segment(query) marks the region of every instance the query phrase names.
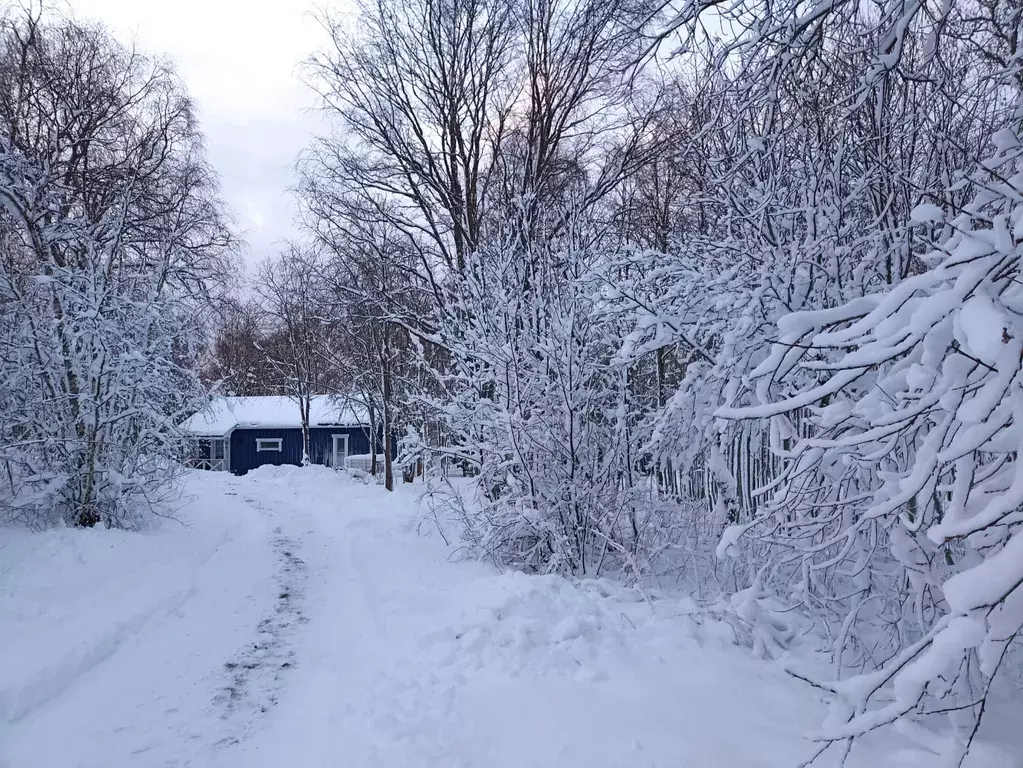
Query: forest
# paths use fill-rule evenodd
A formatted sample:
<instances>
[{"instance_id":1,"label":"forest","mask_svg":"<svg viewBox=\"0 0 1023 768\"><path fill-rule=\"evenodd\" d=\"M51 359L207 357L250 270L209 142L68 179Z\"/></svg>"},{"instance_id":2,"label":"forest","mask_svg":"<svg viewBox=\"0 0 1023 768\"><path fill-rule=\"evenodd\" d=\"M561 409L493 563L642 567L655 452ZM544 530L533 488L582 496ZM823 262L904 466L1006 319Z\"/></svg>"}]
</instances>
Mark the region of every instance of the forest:
<instances>
[{"instance_id":1,"label":"forest","mask_svg":"<svg viewBox=\"0 0 1023 768\"><path fill-rule=\"evenodd\" d=\"M301 235L245 277L245 243L222 196L193 105L171 62L135 49L98 24L66 14L7 6L0 35L0 519L14 526L139 528L173 492L189 439L178 426L213 394L290 396L342 393L367 403L405 466L425 484L424 515L468 557L531 573L644 585L689 584L710 607L733 614L757 656L779 657L805 625L818 634L825 665L804 682L831 699L832 715L818 734L819 755L847 755L858 738L892 725L924 724L945 766L963 765L995 690L1018 690L1023 669L1023 467L1017 465L1023 415L1023 8L1021 0L360 0L359 6L319 12L330 42L300 66L326 127L294 162Z\"/></svg>"}]
</instances>

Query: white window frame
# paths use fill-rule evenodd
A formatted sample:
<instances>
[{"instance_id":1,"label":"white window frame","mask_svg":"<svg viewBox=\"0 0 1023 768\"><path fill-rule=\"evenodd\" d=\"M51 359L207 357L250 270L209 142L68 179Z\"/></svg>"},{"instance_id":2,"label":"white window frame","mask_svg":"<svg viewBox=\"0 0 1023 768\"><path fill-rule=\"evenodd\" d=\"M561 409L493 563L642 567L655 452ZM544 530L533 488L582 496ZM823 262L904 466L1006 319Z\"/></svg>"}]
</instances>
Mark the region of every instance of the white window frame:
<instances>
[{"instance_id":1,"label":"white window frame","mask_svg":"<svg viewBox=\"0 0 1023 768\"><path fill-rule=\"evenodd\" d=\"M331 466L336 469L345 469L345 459L350 455L349 450L349 434L332 434ZM339 466L337 466L337 457L338 453L337 449L339 441L343 441L344 445L344 454Z\"/></svg>"},{"instance_id":2,"label":"white window frame","mask_svg":"<svg viewBox=\"0 0 1023 768\"><path fill-rule=\"evenodd\" d=\"M281 452L283 449L283 438L256 438L256 452Z\"/></svg>"},{"instance_id":3,"label":"white window frame","mask_svg":"<svg viewBox=\"0 0 1023 768\"><path fill-rule=\"evenodd\" d=\"M229 439L225 437L217 437L215 438L210 438L210 449L211 469L214 471L226 471L229 467ZM217 443L223 446L222 455L218 458L216 454Z\"/></svg>"},{"instance_id":4,"label":"white window frame","mask_svg":"<svg viewBox=\"0 0 1023 768\"><path fill-rule=\"evenodd\" d=\"M229 459L230 441L228 436L204 436L196 438L196 446L201 446L202 442L208 442L208 450L204 452L194 451L192 456L187 460L187 465L193 468L212 471L228 471L230 464ZM217 443L223 444L223 456L218 458L216 454Z\"/></svg>"}]
</instances>

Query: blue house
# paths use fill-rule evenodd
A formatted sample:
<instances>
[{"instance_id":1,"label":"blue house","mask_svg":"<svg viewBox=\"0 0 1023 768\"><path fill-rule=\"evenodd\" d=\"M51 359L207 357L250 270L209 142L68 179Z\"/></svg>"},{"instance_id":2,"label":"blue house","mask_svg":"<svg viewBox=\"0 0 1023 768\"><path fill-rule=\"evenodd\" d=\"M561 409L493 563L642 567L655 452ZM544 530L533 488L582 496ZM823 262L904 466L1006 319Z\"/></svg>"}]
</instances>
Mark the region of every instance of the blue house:
<instances>
[{"instance_id":1,"label":"blue house","mask_svg":"<svg viewBox=\"0 0 1023 768\"><path fill-rule=\"evenodd\" d=\"M189 464L197 468L230 472L240 475L262 465L301 465L303 458L302 422L298 401L287 397L261 396L257 397L215 397L206 409L195 414L183 423L182 428L195 437L195 445ZM370 425L365 407L328 396L317 396L312 399L309 420L309 462L339 468L353 457L369 459L371 454ZM375 441L379 452L382 441Z\"/></svg>"}]
</instances>

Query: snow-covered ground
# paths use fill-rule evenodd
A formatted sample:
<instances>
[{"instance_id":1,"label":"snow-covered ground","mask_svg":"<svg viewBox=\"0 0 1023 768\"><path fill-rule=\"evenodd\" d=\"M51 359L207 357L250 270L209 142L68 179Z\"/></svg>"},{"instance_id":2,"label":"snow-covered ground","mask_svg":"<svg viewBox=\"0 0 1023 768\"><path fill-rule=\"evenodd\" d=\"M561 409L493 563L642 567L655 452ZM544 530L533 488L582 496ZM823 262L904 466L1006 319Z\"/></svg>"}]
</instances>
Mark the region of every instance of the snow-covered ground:
<instances>
[{"instance_id":1,"label":"snow-covered ground","mask_svg":"<svg viewBox=\"0 0 1023 768\"><path fill-rule=\"evenodd\" d=\"M149 532L59 531L37 534L0 529L0 765L4 768L146 768L150 766L296 766L493 768L538 766L646 768L796 766L815 750L806 737L826 715L815 691L733 644L733 631L682 596L645 601L639 593L600 582L582 583L498 571L482 564L454 562L451 549L428 526L416 527L415 489L403 486L393 495L324 468L263 468L241 479L218 473L190 474L178 517ZM850 766L932 766L931 756L891 737L860 746ZM1017 766L1003 751L986 750L979 766Z\"/></svg>"}]
</instances>

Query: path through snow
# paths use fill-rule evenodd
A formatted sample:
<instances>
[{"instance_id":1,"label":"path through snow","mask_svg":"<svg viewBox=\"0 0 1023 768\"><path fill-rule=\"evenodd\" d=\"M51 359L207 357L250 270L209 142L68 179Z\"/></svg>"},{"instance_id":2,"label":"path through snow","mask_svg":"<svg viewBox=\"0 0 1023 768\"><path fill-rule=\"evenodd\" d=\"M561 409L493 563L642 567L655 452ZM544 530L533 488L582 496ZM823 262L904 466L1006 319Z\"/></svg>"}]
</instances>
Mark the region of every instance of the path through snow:
<instances>
[{"instance_id":1,"label":"path through snow","mask_svg":"<svg viewBox=\"0 0 1023 768\"><path fill-rule=\"evenodd\" d=\"M750 768L795 766L813 750L803 736L821 722L823 706L805 686L729 644L729 629L704 616L686 599L645 602L628 590L497 571L481 564L453 563L441 538L413 531L413 491L403 487L394 495L317 467L264 469L241 478L198 472L188 480L194 500L180 514L190 527L142 534L67 531L33 535L5 532L0 540L0 627L0 766L7 768L146 768L159 766L396 768L422 767ZM863 749L854 766L927 766L927 757L890 744Z\"/></svg>"}]
</instances>

